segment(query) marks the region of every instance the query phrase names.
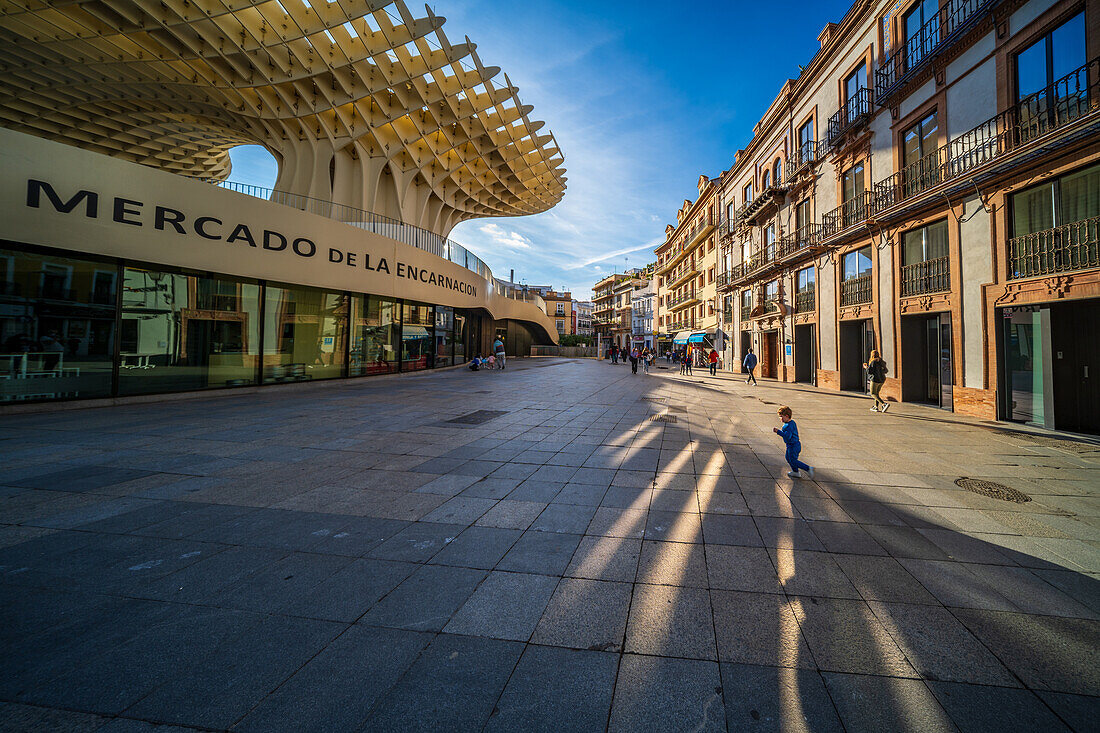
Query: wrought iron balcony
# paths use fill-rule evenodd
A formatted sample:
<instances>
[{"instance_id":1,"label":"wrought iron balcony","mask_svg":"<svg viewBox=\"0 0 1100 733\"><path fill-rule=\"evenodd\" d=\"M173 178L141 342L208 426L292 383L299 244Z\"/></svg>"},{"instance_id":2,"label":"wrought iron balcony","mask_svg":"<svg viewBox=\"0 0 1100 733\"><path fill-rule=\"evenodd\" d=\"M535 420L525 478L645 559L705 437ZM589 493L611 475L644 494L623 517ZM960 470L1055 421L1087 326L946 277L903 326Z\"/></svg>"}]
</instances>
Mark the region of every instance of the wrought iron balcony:
<instances>
[{"instance_id":1,"label":"wrought iron balcony","mask_svg":"<svg viewBox=\"0 0 1100 733\"><path fill-rule=\"evenodd\" d=\"M732 323L734 318L734 310L732 306L722 308L723 323Z\"/></svg>"},{"instance_id":2,"label":"wrought iron balcony","mask_svg":"<svg viewBox=\"0 0 1100 733\"><path fill-rule=\"evenodd\" d=\"M697 293L694 288L690 288L671 298L668 302L668 307L671 309L676 309L698 300Z\"/></svg>"},{"instance_id":3,"label":"wrought iron balcony","mask_svg":"<svg viewBox=\"0 0 1100 733\"><path fill-rule=\"evenodd\" d=\"M827 130L827 140L830 147L836 147L843 141L845 134L861 129L869 120L873 110L873 93L869 88L863 87L847 100L840 110L829 119Z\"/></svg>"},{"instance_id":4,"label":"wrought iron balcony","mask_svg":"<svg viewBox=\"0 0 1100 733\"><path fill-rule=\"evenodd\" d=\"M931 59L952 47L982 16L982 11L990 9L997 4L997 0L948 0L946 4L942 5L936 15L928 20L909 38L899 45L875 72L875 84L879 104L885 106L904 84L930 63Z\"/></svg>"},{"instance_id":5,"label":"wrought iron balcony","mask_svg":"<svg viewBox=\"0 0 1100 733\"><path fill-rule=\"evenodd\" d=\"M812 223L805 225L783 237L779 244L778 257L782 259L808 249L818 244L821 238L821 225Z\"/></svg>"},{"instance_id":6,"label":"wrought iron balcony","mask_svg":"<svg viewBox=\"0 0 1100 733\"><path fill-rule=\"evenodd\" d=\"M815 287L812 285L797 291L795 297L795 313L813 312L815 306Z\"/></svg>"},{"instance_id":7,"label":"wrought iron balcony","mask_svg":"<svg viewBox=\"0 0 1100 733\"><path fill-rule=\"evenodd\" d=\"M865 191L855 197L845 202L840 206L824 215L820 233L822 238L831 237L848 228L864 221L870 217L873 208L874 198L871 191Z\"/></svg>"},{"instance_id":8,"label":"wrought iron balcony","mask_svg":"<svg viewBox=\"0 0 1100 733\"><path fill-rule=\"evenodd\" d=\"M730 267L730 269L719 274L717 281L717 289L720 291L727 291L734 286L744 278L744 263L739 263Z\"/></svg>"},{"instance_id":9,"label":"wrought iron balcony","mask_svg":"<svg viewBox=\"0 0 1100 733\"><path fill-rule=\"evenodd\" d=\"M1054 228L1008 239L1008 279L1016 279L1097 268L1100 267L1100 217L1094 217Z\"/></svg>"},{"instance_id":10,"label":"wrought iron balcony","mask_svg":"<svg viewBox=\"0 0 1100 733\"><path fill-rule=\"evenodd\" d=\"M875 184L875 213L884 212L899 204L950 181L963 180L981 166L1003 157L1100 109L1100 57L1080 67L1043 90L1031 95L894 174Z\"/></svg>"},{"instance_id":11,"label":"wrought iron balcony","mask_svg":"<svg viewBox=\"0 0 1100 733\"><path fill-rule=\"evenodd\" d=\"M791 155L787 162L787 181L788 183L795 179L801 172L810 168L819 159L818 150L818 145L816 141L810 140L803 143L792 151Z\"/></svg>"},{"instance_id":12,"label":"wrought iron balcony","mask_svg":"<svg viewBox=\"0 0 1100 733\"><path fill-rule=\"evenodd\" d=\"M749 202L743 205L738 211L738 217L745 225L752 225L763 220L777 208L782 202L788 189L787 185L771 185Z\"/></svg>"},{"instance_id":13,"label":"wrought iron balcony","mask_svg":"<svg viewBox=\"0 0 1100 733\"><path fill-rule=\"evenodd\" d=\"M776 295L776 297L764 298L762 302L762 314L767 314L776 313L779 311L778 298Z\"/></svg>"},{"instance_id":14,"label":"wrought iron balcony","mask_svg":"<svg viewBox=\"0 0 1100 733\"><path fill-rule=\"evenodd\" d=\"M871 274L863 275L843 280L840 285L840 306L846 306L872 302L872 278Z\"/></svg>"},{"instance_id":15,"label":"wrought iron balcony","mask_svg":"<svg viewBox=\"0 0 1100 733\"><path fill-rule=\"evenodd\" d=\"M740 309L741 320L743 321L747 320L751 317L751 313L752 309L751 303L747 304L742 302Z\"/></svg>"},{"instance_id":16,"label":"wrought iron balcony","mask_svg":"<svg viewBox=\"0 0 1100 733\"><path fill-rule=\"evenodd\" d=\"M901 271L901 295L904 297L928 293L943 292L950 290L949 258L945 257L933 259L902 266Z\"/></svg>"},{"instance_id":17,"label":"wrought iron balcony","mask_svg":"<svg viewBox=\"0 0 1100 733\"><path fill-rule=\"evenodd\" d=\"M671 289L676 287L690 277L694 277L700 273L694 261L686 260L665 277L665 286Z\"/></svg>"}]
</instances>

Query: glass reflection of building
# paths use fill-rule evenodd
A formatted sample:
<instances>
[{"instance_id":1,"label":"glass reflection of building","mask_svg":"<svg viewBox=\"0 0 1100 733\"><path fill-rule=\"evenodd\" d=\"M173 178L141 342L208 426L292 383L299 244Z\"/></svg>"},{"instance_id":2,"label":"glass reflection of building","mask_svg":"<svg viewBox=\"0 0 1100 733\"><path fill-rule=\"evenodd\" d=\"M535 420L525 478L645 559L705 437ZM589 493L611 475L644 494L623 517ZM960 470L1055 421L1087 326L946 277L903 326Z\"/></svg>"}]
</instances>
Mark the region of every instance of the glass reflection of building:
<instances>
[{"instance_id":1,"label":"glass reflection of building","mask_svg":"<svg viewBox=\"0 0 1100 733\"><path fill-rule=\"evenodd\" d=\"M0 402L105 397L348 377L430 369L464 363L467 354L481 352L481 313L388 298L203 273L139 266L108 259L78 258L29 247L25 250L0 249Z\"/></svg>"}]
</instances>

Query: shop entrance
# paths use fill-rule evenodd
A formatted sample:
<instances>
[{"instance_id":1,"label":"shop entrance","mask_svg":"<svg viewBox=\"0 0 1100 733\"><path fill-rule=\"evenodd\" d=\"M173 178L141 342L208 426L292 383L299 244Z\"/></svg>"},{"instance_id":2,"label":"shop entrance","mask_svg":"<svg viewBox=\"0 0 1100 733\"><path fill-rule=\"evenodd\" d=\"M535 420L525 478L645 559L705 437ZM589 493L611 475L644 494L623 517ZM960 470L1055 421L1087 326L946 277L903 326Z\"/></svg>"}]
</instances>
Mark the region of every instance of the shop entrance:
<instances>
[{"instance_id":1,"label":"shop entrance","mask_svg":"<svg viewBox=\"0 0 1100 733\"><path fill-rule=\"evenodd\" d=\"M760 357L761 377L774 379L778 377L778 359L779 355L778 336L778 331L766 331L761 334L761 352Z\"/></svg>"},{"instance_id":2,"label":"shop entrance","mask_svg":"<svg viewBox=\"0 0 1100 733\"><path fill-rule=\"evenodd\" d=\"M840 389L868 393L867 372L863 365L870 357L870 352L876 348L872 319L855 321L844 321L839 324L839 353Z\"/></svg>"},{"instance_id":3,"label":"shop entrance","mask_svg":"<svg viewBox=\"0 0 1100 733\"><path fill-rule=\"evenodd\" d=\"M949 313L931 315L903 316L901 320L902 400L909 402L917 402L934 405L946 409L953 409L953 364L951 319Z\"/></svg>"},{"instance_id":4,"label":"shop entrance","mask_svg":"<svg viewBox=\"0 0 1100 733\"><path fill-rule=\"evenodd\" d=\"M794 326L794 353L795 381L805 383L816 384L816 352L814 324L805 324Z\"/></svg>"},{"instance_id":5,"label":"shop entrance","mask_svg":"<svg viewBox=\"0 0 1100 733\"><path fill-rule=\"evenodd\" d=\"M1001 409L1004 419L1065 431L1100 434L1100 340L1090 336L1100 332L1100 298L1083 301L1002 309L1001 365L1005 399Z\"/></svg>"}]
</instances>

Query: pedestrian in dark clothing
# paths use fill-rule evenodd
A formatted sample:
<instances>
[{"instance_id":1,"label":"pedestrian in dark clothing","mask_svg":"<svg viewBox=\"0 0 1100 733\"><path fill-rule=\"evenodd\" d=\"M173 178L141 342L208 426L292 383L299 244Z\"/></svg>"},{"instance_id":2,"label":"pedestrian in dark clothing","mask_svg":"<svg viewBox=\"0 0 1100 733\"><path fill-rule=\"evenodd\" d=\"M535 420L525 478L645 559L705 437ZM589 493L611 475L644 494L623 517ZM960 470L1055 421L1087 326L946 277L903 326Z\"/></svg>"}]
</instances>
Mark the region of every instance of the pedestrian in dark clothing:
<instances>
[{"instance_id":1,"label":"pedestrian in dark clothing","mask_svg":"<svg viewBox=\"0 0 1100 733\"><path fill-rule=\"evenodd\" d=\"M800 469L806 471L810 479L814 479L814 468L799 460L801 445L797 427L792 418L792 411L790 407L784 405L779 408L777 412L783 423L783 428L773 428L774 432L782 437L786 445L785 458L792 470L787 475L791 478L801 478Z\"/></svg>"},{"instance_id":2,"label":"pedestrian in dark clothing","mask_svg":"<svg viewBox=\"0 0 1100 733\"><path fill-rule=\"evenodd\" d=\"M753 352L752 348L749 348L743 361L743 365L748 373L748 377L746 380L746 385L751 381L755 386L757 383L754 373L755 366L756 368L758 361L756 356Z\"/></svg>"},{"instance_id":3,"label":"pedestrian in dark clothing","mask_svg":"<svg viewBox=\"0 0 1100 733\"><path fill-rule=\"evenodd\" d=\"M872 350L870 360L862 366L868 370L869 376L871 394L874 399L874 404L870 409L873 411L885 413L889 409L889 404L881 398L880 393L885 381L886 375L888 368L885 361L880 356L878 350Z\"/></svg>"},{"instance_id":4,"label":"pedestrian in dark clothing","mask_svg":"<svg viewBox=\"0 0 1100 733\"><path fill-rule=\"evenodd\" d=\"M718 364L718 353L716 349L712 349L709 355L709 360L710 376L716 376L716 371Z\"/></svg>"},{"instance_id":5,"label":"pedestrian in dark clothing","mask_svg":"<svg viewBox=\"0 0 1100 733\"><path fill-rule=\"evenodd\" d=\"M688 376L692 375L693 357L693 349L688 349L685 353L683 357L683 363L686 368L686 373Z\"/></svg>"},{"instance_id":6,"label":"pedestrian in dark clothing","mask_svg":"<svg viewBox=\"0 0 1100 733\"><path fill-rule=\"evenodd\" d=\"M637 348L633 348L629 353L629 358L631 365L631 370L633 375L636 375L638 368L639 352Z\"/></svg>"}]
</instances>

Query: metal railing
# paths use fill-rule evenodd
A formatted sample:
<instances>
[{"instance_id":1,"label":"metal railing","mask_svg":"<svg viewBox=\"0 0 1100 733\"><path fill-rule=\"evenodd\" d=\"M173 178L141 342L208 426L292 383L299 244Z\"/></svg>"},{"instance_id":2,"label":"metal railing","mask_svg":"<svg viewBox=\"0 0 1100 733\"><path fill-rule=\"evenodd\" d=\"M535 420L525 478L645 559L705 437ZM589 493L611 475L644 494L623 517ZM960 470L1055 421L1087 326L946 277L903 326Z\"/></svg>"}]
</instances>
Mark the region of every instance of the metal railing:
<instances>
[{"instance_id":1,"label":"metal railing","mask_svg":"<svg viewBox=\"0 0 1100 733\"><path fill-rule=\"evenodd\" d=\"M770 298L766 297L762 300L763 305L762 312L765 314L775 313L779 311L778 300L778 295Z\"/></svg>"},{"instance_id":2,"label":"metal railing","mask_svg":"<svg viewBox=\"0 0 1100 733\"><path fill-rule=\"evenodd\" d=\"M901 293L903 297L927 293L942 292L950 290L949 258L946 256L901 266Z\"/></svg>"},{"instance_id":3,"label":"metal railing","mask_svg":"<svg viewBox=\"0 0 1100 733\"><path fill-rule=\"evenodd\" d=\"M795 313L813 312L815 306L815 286L810 286L796 292L795 299Z\"/></svg>"},{"instance_id":4,"label":"metal railing","mask_svg":"<svg viewBox=\"0 0 1100 733\"><path fill-rule=\"evenodd\" d=\"M672 298L668 302L668 308L675 308L680 305L697 299L697 294L695 288L691 288Z\"/></svg>"},{"instance_id":5,"label":"metal railing","mask_svg":"<svg viewBox=\"0 0 1100 733\"><path fill-rule=\"evenodd\" d=\"M1100 267L1100 217L1094 217L1054 228L1008 239L1008 279L1017 279L1064 272L1076 271Z\"/></svg>"},{"instance_id":6,"label":"metal railing","mask_svg":"<svg viewBox=\"0 0 1100 733\"><path fill-rule=\"evenodd\" d=\"M840 110L829 119L827 130L827 141L830 146L835 146L847 132L858 129L869 120L873 107L873 95L872 90L866 87L862 87L843 104Z\"/></svg>"},{"instance_id":7,"label":"metal railing","mask_svg":"<svg viewBox=\"0 0 1100 733\"><path fill-rule=\"evenodd\" d=\"M219 187L256 197L329 218L408 244L460 265L493 283L493 277L490 268L478 257L453 241L434 232L398 220L361 209L332 202L280 191L270 188L227 181L213 182Z\"/></svg>"},{"instance_id":8,"label":"metal railing","mask_svg":"<svg viewBox=\"0 0 1100 733\"><path fill-rule=\"evenodd\" d=\"M751 303L745 304L747 303L742 302L740 309L740 315L742 321L748 320L751 316L752 307Z\"/></svg>"},{"instance_id":9,"label":"metal railing","mask_svg":"<svg viewBox=\"0 0 1100 733\"><path fill-rule=\"evenodd\" d=\"M818 159L818 143L812 139L801 144L793 150L790 157L787 162L787 181L791 181L800 173L807 168L813 165Z\"/></svg>"},{"instance_id":10,"label":"metal railing","mask_svg":"<svg viewBox=\"0 0 1100 733\"><path fill-rule=\"evenodd\" d=\"M783 258L792 255L802 250L817 244L821 236L821 225L812 223L802 226L784 237L779 241L778 257Z\"/></svg>"},{"instance_id":11,"label":"metal railing","mask_svg":"<svg viewBox=\"0 0 1100 733\"><path fill-rule=\"evenodd\" d=\"M937 53L950 47L970 25L970 21L977 21L979 12L995 4L995 0L950 0L941 7L936 15L928 20L910 37L900 44L875 72L875 86L878 92L879 104L884 104L910 74L919 69Z\"/></svg>"},{"instance_id":12,"label":"metal railing","mask_svg":"<svg viewBox=\"0 0 1100 733\"><path fill-rule=\"evenodd\" d=\"M872 191L864 191L823 216L823 221L820 232L823 238L832 236L869 218L873 209L874 197Z\"/></svg>"},{"instance_id":13,"label":"metal railing","mask_svg":"<svg viewBox=\"0 0 1100 733\"><path fill-rule=\"evenodd\" d=\"M1100 57L1090 61L1042 90L1031 95L876 184L874 210L880 212L948 181L959 178L980 166L1067 125L1100 107Z\"/></svg>"},{"instance_id":14,"label":"metal railing","mask_svg":"<svg viewBox=\"0 0 1100 733\"><path fill-rule=\"evenodd\" d=\"M872 278L870 274L865 275L859 276L842 280L840 287L840 305L845 306L872 302Z\"/></svg>"}]
</instances>

